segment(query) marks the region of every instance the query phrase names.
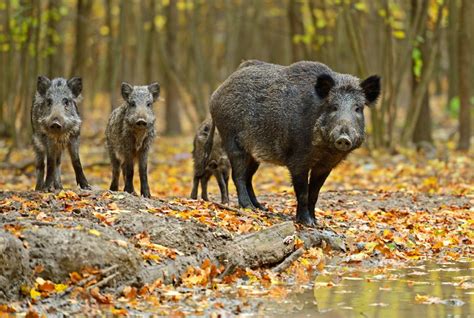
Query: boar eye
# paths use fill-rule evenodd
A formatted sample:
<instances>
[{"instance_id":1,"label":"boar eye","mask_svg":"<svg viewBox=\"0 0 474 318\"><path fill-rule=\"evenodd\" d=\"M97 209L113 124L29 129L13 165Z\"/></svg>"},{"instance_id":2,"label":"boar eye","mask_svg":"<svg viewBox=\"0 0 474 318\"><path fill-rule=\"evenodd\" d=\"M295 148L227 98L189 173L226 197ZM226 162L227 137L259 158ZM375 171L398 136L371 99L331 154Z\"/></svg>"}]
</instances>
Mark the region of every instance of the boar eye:
<instances>
[{"instance_id":1,"label":"boar eye","mask_svg":"<svg viewBox=\"0 0 474 318\"><path fill-rule=\"evenodd\" d=\"M146 106L147 104L147 108L148 106L149 108L153 105L152 104L151 102L147 102Z\"/></svg>"},{"instance_id":2,"label":"boar eye","mask_svg":"<svg viewBox=\"0 0 474 318\"><path fill-rule=\"evenodd\" d=\"M338 111L338 107L336 105L332 105L330 108L331 112L337 112Z\"/></svg>"},{"instance_id":3,"label":"boar eye","mask_svg":"<svg viewBox=\"0 0 474 318\"><path fill-rule=\"evenodd\" d=\"M357 106L355 110L357 113L362 113L362 107L358 106Z\"/></svg>"},{"instance_id":4,"label":"boar eye","mask_svg":"<svg viewBox=\"0 0 474 318\"><path fill-rule=\"evenodd\" d=\"M66 98L63 99L63 104L66 106L70 105L69 104L69 100Z\"/></svg>"},{"instance_id":5,"label":"boar eye","mask_svg":"<svg viewBox=\"0 0 474 318\"><path fill-rule=\"evenodd\" d=\"M52 104L52 99L50 98L48 98L46 102L48 106L51 106Z\"/></svg>"},{"instance_id":6,"label":"boar eye","mask_svg":"<svg viewBox=\"0 0 474 318\"><path fill-rule=\"evenodd\" d=\"M129 104L130 107L135 107L136 105L136 103L134 101L130 101Z\"/></svg>"}]
</instances>

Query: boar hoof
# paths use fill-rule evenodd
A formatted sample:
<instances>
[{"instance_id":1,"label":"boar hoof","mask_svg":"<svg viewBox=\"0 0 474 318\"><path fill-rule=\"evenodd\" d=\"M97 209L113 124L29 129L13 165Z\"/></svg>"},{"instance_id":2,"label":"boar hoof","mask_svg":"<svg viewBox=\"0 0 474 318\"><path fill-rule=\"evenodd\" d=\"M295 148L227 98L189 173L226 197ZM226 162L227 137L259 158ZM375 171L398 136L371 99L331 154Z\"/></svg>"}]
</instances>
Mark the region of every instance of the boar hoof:
<instances>
[{"instance_id":1,"label":"boar hoof","mask_svg":"<svg viewBox=\"0 0 474 318\"><path fill-rule=\"evenodd\" d=\"M256 209L263 211L267 211L266 212L270 210L261 204L259 202L256 206L255 204Z\"/></svg>"},{"instance_id":2,"label":"boar hoof","mask_svg":"<svg viewBox=\"0 0 474 318\"><path fill-rule=\"evenodd\" d=\"M298 214L296 218L296 222L309 227L313 227L316 226L316 219L308 214Z\"/></svg>"},{"instance_id":3,"label":"boar hoof","mask_svg":"<svg viewBox=\"0 0 474 318\"><path fill-rule=\"evenodd\" d=\"M151 193L148 191L142 191L141 194L144 198L151 198Z\"/></svg>"},{"instance_id":4,"label":"boar hoof","mask_svg":"<svg viewBox=\"0 0 474 318\"><path fill-rule=\"evenodd\" d=\"M83 190L92 190L92 189L91 185L87 184L83 185L82 185L79 187Z\"/></svg>"}]
</instances>

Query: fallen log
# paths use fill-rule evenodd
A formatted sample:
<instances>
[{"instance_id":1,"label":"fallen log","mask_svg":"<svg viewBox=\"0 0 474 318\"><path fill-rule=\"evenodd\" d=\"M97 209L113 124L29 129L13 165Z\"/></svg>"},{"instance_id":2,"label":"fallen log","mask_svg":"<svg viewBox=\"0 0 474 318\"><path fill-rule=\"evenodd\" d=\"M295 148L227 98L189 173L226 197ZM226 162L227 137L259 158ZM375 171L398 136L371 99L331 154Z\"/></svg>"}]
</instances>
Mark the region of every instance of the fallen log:
<instances>
[{"instance_id":1,"label":"fallen log","mask_svg":"<svg viewBox=\"0 0 474 318\"><path fill-rule=\"evenodd\" d=\"M307 228L302 230L298 231L298 236L304 243L305 248L308 249L314 247L320 247L324 243L330 246L333 250L342 251L346 251L346 247L344 242L344 238L340 236L333 232L325 230L321 231L314 229Z\"/></svg>"},{"instance_id":2,"label":"fallen log","mask_svg":"<svg viewBox=\"0 0 474 318\"><path fill-rule=\"evenodd\" d=\"M285 222L267 228L260 231L238 237L231 242L215 250L204 249L196 254L188 256L180 256L173 260L161 265L144 268L140 276L141 283L151 283L159 279L166 284L179 282L183 273L190 267L200 267L206 259L217 265L223 265L225 268L224 272L228 275L232 273L236 268L255 268L277 264L286 258L294 249L294 241L286 238L294 235L296 230L293 222Z\"/></svg>"}]
</instances>

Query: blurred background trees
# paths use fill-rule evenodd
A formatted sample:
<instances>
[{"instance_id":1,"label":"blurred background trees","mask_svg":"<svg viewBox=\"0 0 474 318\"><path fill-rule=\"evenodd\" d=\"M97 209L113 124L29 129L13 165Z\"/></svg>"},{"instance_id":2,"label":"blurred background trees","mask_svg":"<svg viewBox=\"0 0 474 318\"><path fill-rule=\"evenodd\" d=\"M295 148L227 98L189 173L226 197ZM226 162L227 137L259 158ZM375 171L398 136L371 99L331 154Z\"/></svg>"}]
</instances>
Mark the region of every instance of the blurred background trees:
<instances>
[{"instance_id":1,"label":"blurred background trees","mask_svg":"<svg viewBox=\"0 0 474 318\"><path fill-rule=\"evenodd\" d=\"M364 77L377 72L383 79L383 95L377 106L367 110L369 147L393 149L399 145L430 145L434 142L455 141L459 149L468 149L472 134L473 76L473 3L468 0L173 0L0 0L0 136L10 139L15 146L29 145L29 111L38 73L50 76L83 76L85 85L81 110L86 119L93 111L102 113L100 119L104 120L112 108L120 103L120 82L143 83L160 81L164 102L159 105L162 116L160 129L164 134L177 135L192 131L208 114L207 102L214 89L245 59L258 59L280 64L288 64L302 59L322 61L337 71ZM455 123L447 135L438 133L448 120Z\"/></svg>"}]
</instances>

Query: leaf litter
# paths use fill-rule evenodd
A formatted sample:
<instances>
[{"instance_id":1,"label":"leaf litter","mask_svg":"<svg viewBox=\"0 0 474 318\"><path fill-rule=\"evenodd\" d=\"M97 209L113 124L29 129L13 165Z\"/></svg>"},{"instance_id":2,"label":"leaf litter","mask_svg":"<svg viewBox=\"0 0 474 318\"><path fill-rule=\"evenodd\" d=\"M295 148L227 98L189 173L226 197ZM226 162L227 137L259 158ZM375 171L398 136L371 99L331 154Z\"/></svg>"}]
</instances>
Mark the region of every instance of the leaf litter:
<instances>
[{"instance_id":1,"label":"leaf litter","mask_svg":"<svg viewBox=\"0 0 474 318\"><path fill-rule=\"evenodd\" d=\"M290 294L306 291L314 286L321 288L334 288L349 281L384 282L388 284L378 287L379 292L393 293L390 282L402 281L408 286L424 285L422 278L436 271L456 271L454 267L442 267L444 263L472 260L474 245L473 193L474 188L473 163L468 154L450 152L443 160L425 160L413 151L402 150L395 156L380 153L370 156L362 149L334 170L321 192L316 214L320 229L329 229L345 238L346 252L334 251L327 245L309 249L288 268L280 274L273 273L270 268L238 269L231 275L221 276L226 269L206 261L199 267L189 267L178 285L166 285L159 281L141 286L125 286L121 291L108 287L92 287L102 279L93 269L70 273L70 280L54 282L41 277L41 270L35 271L34 284L25 293L28 300L8 303L0 306L1 313L26 313L31 316L51 314L59 304L67 312L108 313L123 315L151 312L166 315L200 314L262 312L267 299L285 299ZM264 165L255 178L257 193L270 212L237 210L235 194L231 196L232 208L226 209L214 203L187 199L192 181L192 164L189 155L191 144L175 138L160 138L156 147L156 156L150 165L150 183L153 198L164 201L159 209L143 200L143 206L127 209L116 204L121 195L108 192L76 192L70 188L55 194L31 193L34 176L33 166L21 171L3 169L0 176L0 188L11 190L0 193L0 219L4 229L21 240L27 219L29 226L51 226L84 231L98 237L106 235L101 229L113 227L120 216L138 210L152 214L165 214L169 217L201 223L230 236L254 232L294 218L296 203L287 172L282 168ZM110 239L113 243L121 247L133 246L139 249L143 263L158 264L184 254L179 248L156 243L147 231L123 239ZM92 184L101 189L107 189L110 176L110 168L99 165L86 167L86 172ZM413 304L452 304L462 306L461 302L447 300L424 294L413 297ZM472 274L446 283L472 294L473 284ZM393 270L423 265L427 260L440 265L430 270L411 268L408 274L400 276ZM102 160L103 154L97 149L84 147L80 152L93 162ZM87 214L102 228L88 228L73 222ZM65 164L63 185L75 184L72 169ZM210 182L211 200L219 201L218 187ZM373 271L372 277L355 275L353 268ZM338 272L335 279L322 284L312 280L334 275L334 271ZM12 158L23 158L29 155L29 151L12 152ZM385 302L372 302L371 307L386 307ZM79 287L78 282L93 276L88 282ZM348 289L343 293L360 292ZM230 193L236 193L231 184ZM69 290L66 296L58 296Z\"/></svg>"}]
</instances>

